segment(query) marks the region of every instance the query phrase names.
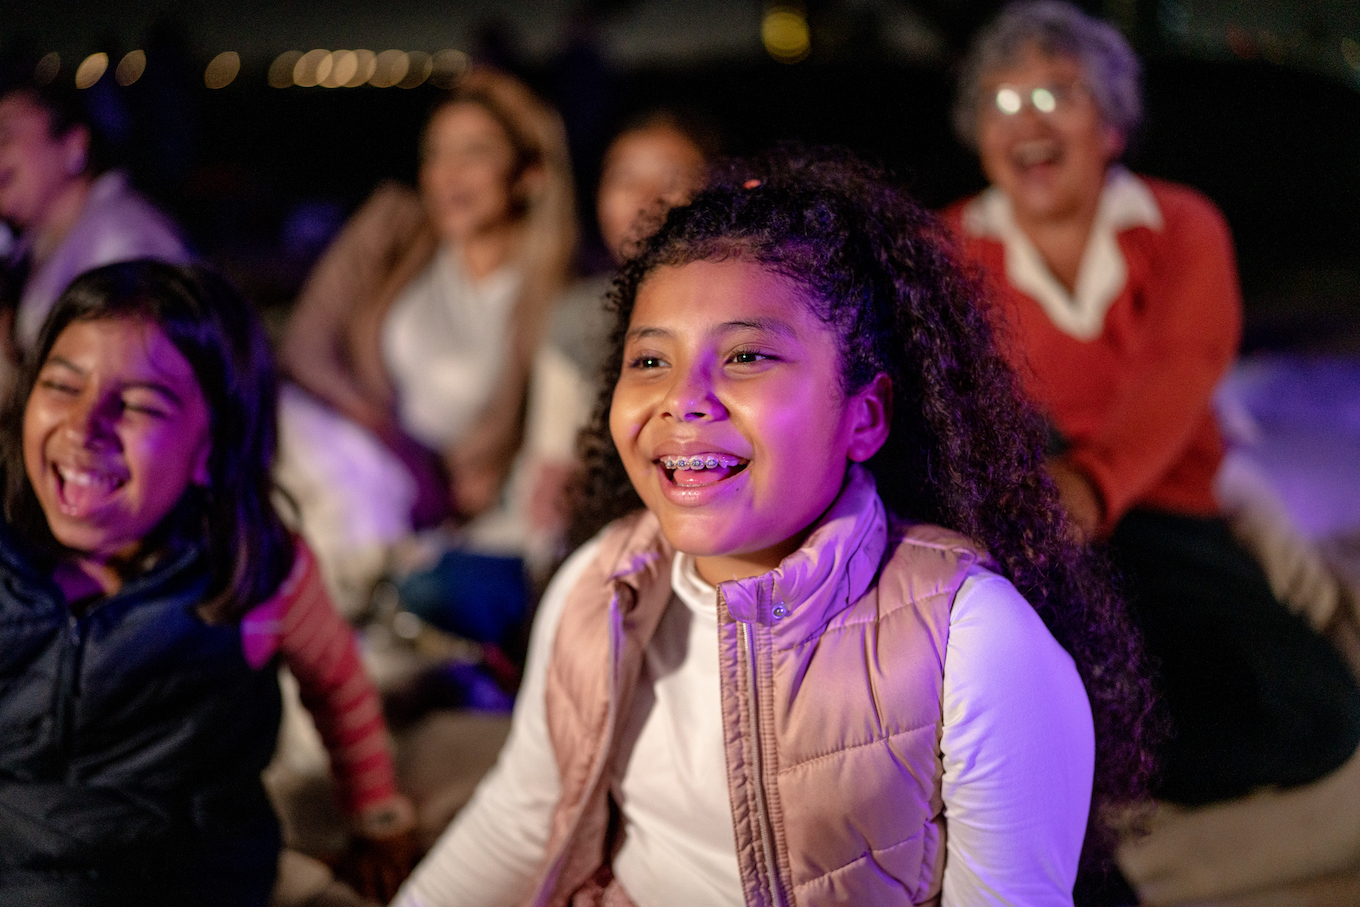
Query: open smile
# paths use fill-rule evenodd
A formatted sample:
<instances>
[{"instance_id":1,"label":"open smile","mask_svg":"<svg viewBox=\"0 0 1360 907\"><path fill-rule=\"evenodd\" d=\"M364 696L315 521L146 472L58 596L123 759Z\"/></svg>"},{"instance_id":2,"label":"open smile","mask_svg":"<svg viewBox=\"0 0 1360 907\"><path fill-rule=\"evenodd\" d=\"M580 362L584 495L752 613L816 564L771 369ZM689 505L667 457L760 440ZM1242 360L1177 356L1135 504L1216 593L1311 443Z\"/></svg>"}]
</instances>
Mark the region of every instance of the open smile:
<instances>
[{"instance_id":1,"label":"open smile","mask_svg":"<svg viewBox=\"0 0 1360 907\"><path fill-rule=\"evenodd\" d=\"M689 455L661 456L655 462L663 471L669 483L682 488L691 488L712 485L727 479L745 470L750 461L727 453L717 452L703 452Z\"/></svg>"},{"instance_id":2,"label":"open smile","mask_svg":"<svg viewBox=\"0 0 1360 907\"><path fill-rule=\"evenodd\" d=\"M106 504L129 480L124 474L102 470L53 464L52 471L55 481L59 507L65 515L78 518L87 516Z\"/></svg>"},{"instance_id":3,"label":"open smile","mask_svg":"<svg viewBox=\"0 0 1360 907\"><path fill-rule=\"evenodd\" d=\"M1059 144L1050 140L1034 140L1017 144L1012 150L1010 157L1013 166L1023 172L1036 168L1046 166L1055 166L1061 163L1063 157L1061 148Z\"/></svg>"}]
</instances>

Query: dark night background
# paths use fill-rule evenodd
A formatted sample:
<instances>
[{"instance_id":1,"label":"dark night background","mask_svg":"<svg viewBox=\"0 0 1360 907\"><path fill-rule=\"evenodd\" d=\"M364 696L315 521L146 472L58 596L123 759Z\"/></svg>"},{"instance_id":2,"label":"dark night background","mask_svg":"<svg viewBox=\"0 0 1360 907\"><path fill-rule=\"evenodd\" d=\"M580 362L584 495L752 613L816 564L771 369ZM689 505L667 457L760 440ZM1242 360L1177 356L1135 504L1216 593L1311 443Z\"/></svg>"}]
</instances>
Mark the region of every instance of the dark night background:
<instances>
[{"instance_id":1,"label":"dark night background","mask_svg":"<svg viewBox=\"0 0 1360 907\"><path fill-rule=\"evenodd\" d=\"M511 3L237 2L136 3L131 0L42 4L0 2L0 66L27 73L43 54L59 53L61 79L71 79L84 56L103 51L113 62L89 94L136 183L179 219L199 253L231 273L269 312L281 315L329 235L381 178L414 179L417 131L440 88L270 88L269 65L283 51L329 48L457 49L515 71L560 107L572 138L581 199L589 202L599 155L613 125L630 111L662 103L705 115L721 133L724 150L741 154L782 138L845 144L890 166L927 203L936 207L982 186L973 156L955 141L947 124L954 65L971 32L1000 7L986 0L811 0L798 7L810 25L811 50L799 63L777 63L761 44L761 22L772 6L755 0L609 0ZM1360 4L1331 0L1258 3L1200 0L1108 0L1081 4L1121 26L1144 58L1148 119L1128 161L1135 170L1195 185L1222 206L1234 230L1247 304L1246 349L1360 352ZM205 66L223 50L240 54L240 74L225 88L205 87ZM145 74L128 86L117 85L112 72L124 53L146 51ZM588 203L583 269L599 260Z\"/></svg>"}]
</instances>

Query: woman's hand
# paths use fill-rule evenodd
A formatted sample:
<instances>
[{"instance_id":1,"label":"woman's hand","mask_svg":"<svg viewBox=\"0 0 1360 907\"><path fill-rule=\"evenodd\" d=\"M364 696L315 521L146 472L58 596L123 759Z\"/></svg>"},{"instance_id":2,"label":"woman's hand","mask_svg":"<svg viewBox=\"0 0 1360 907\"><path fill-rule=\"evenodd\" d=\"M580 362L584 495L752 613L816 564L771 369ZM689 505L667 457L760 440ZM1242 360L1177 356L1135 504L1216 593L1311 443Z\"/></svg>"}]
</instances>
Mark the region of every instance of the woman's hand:
<instances>
[{"instance_id":1,"label":"woman's hand","mask_svg":"<svg viewBox=\"0 0 1360 907\"><path fill-rule=\"evenodd\" d=\"M1094 538L1103 520L1104 514L1100 496L1091 480L1082 472L1063 459L1059 458L1048 461L1047 469L1057 488L1060 500L1079 542L1088 542Z\"/></svg>"},{"instance_id":2,"label":"woman's hand","mask_svg":"<svg viewBox=\"0 0 1360 907\"><path fill-rule=\"evenodd\" d=\"M415 486L416 493L410 516L413 527L418 530L438 525L455 513L454 502L450 495L449 481L440 458L394 424L390 429L379 435L384 444L402 463Z\"/></svg>"},{"instance_id":3,"label":"woman's hand","mask_svg":"<svg viewBox=\"0 0 1360 907\"><path fill-rule=\"evenodd\" d=\"M455 473L452 483L452 492L456 509L459 515L466 519L470 519L490 509L495 503L499 494L504 475L499 469L479 469L464 467Z\"/></svg>"}]
</instances>

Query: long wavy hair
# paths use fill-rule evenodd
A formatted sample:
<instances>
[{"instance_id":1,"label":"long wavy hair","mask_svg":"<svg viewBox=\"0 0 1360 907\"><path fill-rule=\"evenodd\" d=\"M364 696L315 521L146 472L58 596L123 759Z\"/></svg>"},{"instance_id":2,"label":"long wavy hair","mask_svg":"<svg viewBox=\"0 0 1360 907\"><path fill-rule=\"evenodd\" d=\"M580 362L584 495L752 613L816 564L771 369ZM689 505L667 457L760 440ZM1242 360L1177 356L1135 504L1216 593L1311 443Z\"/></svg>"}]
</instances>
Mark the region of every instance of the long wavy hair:
<instances>
[{"instance_id":1,"label":"long wavy hair","mask_svg":"<svg viewBox=\"0 0 1360 907\"><path fill-rule=\"evenodd\" d=\"M95 268L76 279L57 301L6 405L0 428L0 492L6 519L40 566L52 566L66 554L53 538L23 464L23 413L42 367L59 336L71 323L126 319L141 321L158 327L190 365L209 409L211 438L207 488L192 487L144 541L136 569L150 569L167 551L194 544L204 548L212 579L201 613L214 624L239 620L250 607L268 598L279 586L294 560L294 543L273 505L272 469L277 443L276 405L277 377L267 337L251 306L230 284L207 268L138 260Z\"/></svg>"},{"instance_id":2,"label":"long wavy hair","mask_svg":"<svg viewBox=\"0 0 1360 907\"><path fill-rule=\"evenodd\" d=\"M608 431L612 391L621 371L623 342L639 288L656 268L733 258L754 262L804 286L817 314L840 339L842 391L853 395L882 372L892 380L893 402L889 440L868 463L886 507L899 517L935 523L966 534L987 549L1077 665L1093 711L1097 739L1090 856L1100 865L1113 843L1112 820L1125 817L1125 807L1145 802L1160 724L1140 642L1103 562L1075 538L1044 468L1045 429L996 345L980 282L957 264L956 254L941 224L872 168L845 153L783 148L760 158L722 165L689 205L674 209L624 266L610 294L616 317L597 407L580 440L583 466L572 490L572 540L578 544L612 520L642 507Z\"/></svg>"},{"instance_id":3,"label":"long wavy hair","mask_svg":"<svg viewBox=\"0 0 1360 907\"><path fill-rule=\"evenodd\" d=\"M515 191L522 175L531 168L541 168L542 178L521 197L513 198L512 218L522 227L514 257L524 277L516 300L509 347L497 390L451 454L453 471L494 475L503 483L523 436L525 403L534 355L542 340L555 303L568 284L578 237L571 163L565 127L559 114L514 76L480 65L463 75L450 93L439 100L429 116L421 142L423 161L428 149L430 126L440 112L459 104L476 104L501 126L515 153L508 186Z\"/></svg>"}]
</instances>

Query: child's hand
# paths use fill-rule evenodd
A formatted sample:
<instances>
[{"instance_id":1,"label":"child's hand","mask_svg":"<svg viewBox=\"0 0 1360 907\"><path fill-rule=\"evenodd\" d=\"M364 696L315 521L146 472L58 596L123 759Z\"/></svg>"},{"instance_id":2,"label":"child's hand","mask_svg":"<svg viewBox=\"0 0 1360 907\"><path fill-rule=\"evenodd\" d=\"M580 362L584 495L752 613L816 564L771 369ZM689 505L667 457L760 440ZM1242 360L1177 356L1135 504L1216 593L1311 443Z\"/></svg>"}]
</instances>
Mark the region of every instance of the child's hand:
<instances>
[{"instance_id":1,"label":"child's hand","mask_svg":"<svg viewBox=\"0 0 1360 907\"><path fill-rule=\"evenodd\" d=\"M336 870L338 876L363 896L385 903L392 899L401 884L411 872L420 857L415 831L415 809L407 798L399 794L364 810L355 820L355 836L349 851L342 859Z\"/></svg>"}]
</instances>

